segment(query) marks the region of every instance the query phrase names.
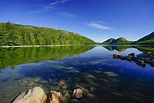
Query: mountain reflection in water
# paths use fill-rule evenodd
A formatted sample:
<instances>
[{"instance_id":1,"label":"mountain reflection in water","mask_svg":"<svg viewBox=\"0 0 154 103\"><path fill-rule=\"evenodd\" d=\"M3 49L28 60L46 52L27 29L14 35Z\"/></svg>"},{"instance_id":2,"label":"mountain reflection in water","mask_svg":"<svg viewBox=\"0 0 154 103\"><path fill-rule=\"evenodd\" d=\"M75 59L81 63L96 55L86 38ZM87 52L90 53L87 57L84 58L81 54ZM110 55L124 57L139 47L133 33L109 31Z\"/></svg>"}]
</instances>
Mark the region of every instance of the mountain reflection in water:
<instances>
[{"instance_id":1,"label":"mountain reflection in water","mask_svg":"<svg viewBox=\"0 0 154 103\"><path fill-rule=\"evenodd\" d=\"M84 92L83 97L77 100L81 103L152 103L154 100L154 70L148 63L144 69L133 62L129 62L125 60L117 60L112 58L112 55L117 52L124 56L134 52L136 56L146 51L147 52L147 48L141 47L130 47L124 50L120 52L116 50L110 51L106 49L101 45L94 47L87 46L75 47L54 47L56 48L53 53L53 48L35 48L31 49L27 48L27 52L25 53L26 49L17 48L11 49L5 54L4 50L0 57L2 57L1 62L5 64L5 68L1 69L0 76L0 103L8 103L15 98L18 94L34 87L38 86L42 87L45 91L47 93L52 90L58 91L62 94L68 94L66 93L72 94L73 89L77 87L83 88ZM72 99L72 95L68 100L62 103L68 103L68 101ZM145 48L143 50L141 53L141 48ZM22 55L26 55L24 56L22 61L22 59ZM12 65L10 65L11 61L13 62ZM58 85L63 82L63 85ZM22 51L21 54L17 52ZM38 51L38 55L36 52L33 51ZM14 55L9 57L10 54ZM123 48L122 46L117 48ZM14 66L14 69L11 68ZM10 62L6 60L10 60ZM2 61L5 60L5 62Z\"/></svg>"}]
</instances>

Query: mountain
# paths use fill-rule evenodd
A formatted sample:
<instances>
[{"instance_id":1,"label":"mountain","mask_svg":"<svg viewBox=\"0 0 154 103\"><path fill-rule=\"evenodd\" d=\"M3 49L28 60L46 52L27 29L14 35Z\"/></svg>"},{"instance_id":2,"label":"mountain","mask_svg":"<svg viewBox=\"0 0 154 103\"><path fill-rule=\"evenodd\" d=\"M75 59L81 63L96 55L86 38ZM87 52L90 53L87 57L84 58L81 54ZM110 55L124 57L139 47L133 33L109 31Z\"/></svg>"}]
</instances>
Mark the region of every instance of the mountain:
<instances>
[{"instance_id":1,"label":"mountain","mask_svg":"<svg viewBox=\"0 0 154 103\"><path fill-rule=\"evenodd\" d=\"M117 45L130 44L132 43L132 41L128 41L128 40L122 37L121 37L117 39L111 38L103 42L102 44L112 44Z\"/></svg>"},{"instance_id":2,"label":"mountain","mask_svg":"<svg viewBox=\"0 0 154 103\"><path fill-rule=\"evenodd\" d=\"M55 29L53 28L39 27L27 25L14 24L9 22L5 22L7 23L0 23L0 43L1 47L3 45L59 45L76 44L92 44L96 43L92 40L86 37L80 35L76 33L70 32L63 30Z\"/></svg>"},{"instance_id":3,"label":"mountain","mask_svg":"<svg viewBox=\"0 0 154 103\"><path fill-rule=\"evenodd\" d=\"M109 39L107 39L107 40L102 43L104 44L110 44L117 39L111 38Z\"/></svg>"},{"instance_id":4,"label":"mountain","mask_svg":"<svg viewBox=\"0 0 154 103\"><path fill-rule=\"evenodd\" d=\"M150 33L149 35L147 35L140 39L134 42L133 44L141 44L150 45L154 45L154 32Z\"/></svg>"}]
</instances>

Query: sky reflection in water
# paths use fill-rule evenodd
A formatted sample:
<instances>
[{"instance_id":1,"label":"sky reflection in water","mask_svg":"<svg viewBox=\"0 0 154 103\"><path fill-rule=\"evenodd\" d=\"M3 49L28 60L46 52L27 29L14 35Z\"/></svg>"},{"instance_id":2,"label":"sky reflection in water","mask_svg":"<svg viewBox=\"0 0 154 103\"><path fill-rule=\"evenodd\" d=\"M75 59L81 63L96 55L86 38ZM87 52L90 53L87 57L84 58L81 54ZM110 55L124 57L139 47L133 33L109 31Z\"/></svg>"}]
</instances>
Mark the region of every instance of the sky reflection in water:
<instances>
[{"instance_id":1,"label":"sky reflection in water","mask_svg":"<svg viewBox=\"0 0 154 103\"><path fill-rule=\"evenodd\" d=\"M142 52L134 48L129 48L123 51L119 51L115 50L110 51L102 46L97 46L90 50L90 48L85 50L85 52L80 54L58 60L52 61L33 63L23 64L15 66L12 70L11 67L7 67L0 72L0 103L9 103L15 96L21 92L25 91L35 86L40 86L47 92L53 90L60 91L61 93L72 92L73 88L78 87L84 88L84 95L82 99L79 100L83 103L150 103L154 101L154 68L147 64L145 68L141 67L137 65L133 62L124 61L120 60L116 60L112 58L113 53L119 52L121 54L126 55L129 53L134 52L135 54L139 54ZM65 85L59 85L59 82L63 82ZM84 46L81 48L85 48Z\"/></svg>"}]
</instances>

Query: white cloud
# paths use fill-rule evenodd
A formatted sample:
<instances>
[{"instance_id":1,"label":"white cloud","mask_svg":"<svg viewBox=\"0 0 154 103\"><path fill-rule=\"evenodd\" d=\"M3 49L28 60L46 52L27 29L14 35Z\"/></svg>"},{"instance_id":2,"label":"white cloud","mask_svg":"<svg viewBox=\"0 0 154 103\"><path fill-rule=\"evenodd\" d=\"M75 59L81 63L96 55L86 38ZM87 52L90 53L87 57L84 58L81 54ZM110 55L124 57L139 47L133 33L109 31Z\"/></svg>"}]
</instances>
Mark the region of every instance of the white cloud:
<instances>
[{"instance_id":1,"label":"white cloud","mask_svg":"<svg viewBox=\"0 0 154 103\"><path fill-rule=\"evenodd\" d=\"M103 22L99 22L101 21L97 22L93 22L85 24L87 25L94 28L104 30L111 30L113 28L103 25Z\"/></svg>"},{"instance_id":2,"label":"white cloud","mask_svg":"<svg viewBox=\"0 0 154 103\"><path fill-rule=\"evenodd\" d=\"M58 0L53 2L52 2L48 4L43 8L46 9L55 9L58 4L63 4L69 1L72 1L70 0Z\"/></svg>"},{"instance_id":3,"label":"white cloud","mask_svg":"<svg viewBox=\"0 0 154 103\"><path fill-rule=\"evenodd\" d=\"M67 2L72 0L57 0L53 2L51 2L47 4L39 10L34 11L30 11L30 13L40 13L46 11L52 10L53 9L57 9L57 5L66 3ZM41 1L41 2L42 2L43 1ZM40 0L39 0L39 1L40 1Z\"/></svg>"}]
</instances>

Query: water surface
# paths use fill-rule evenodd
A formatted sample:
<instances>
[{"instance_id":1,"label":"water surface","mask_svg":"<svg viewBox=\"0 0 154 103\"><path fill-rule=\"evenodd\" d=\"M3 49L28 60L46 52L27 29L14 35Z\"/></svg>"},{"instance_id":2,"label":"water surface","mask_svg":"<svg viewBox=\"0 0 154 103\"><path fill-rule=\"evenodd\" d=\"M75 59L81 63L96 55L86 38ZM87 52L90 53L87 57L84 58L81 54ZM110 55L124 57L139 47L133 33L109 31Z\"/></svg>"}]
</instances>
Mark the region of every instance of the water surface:
<instances>
[{"instance_id":1,"label":"water surface","mask_svg":"<svg viewBox=\"0 0 154 103\"><path fill-rule=\"evenodd\" d=\"M51 90L55 90L65 94L66 92L71 93L74 88L79 87L84 89L84 97L78 100L82 103L152 103L154 100L154 68L148 64L144 67L138 65L134 62L130 62L125 60L117 60L112 58L113 53L119 53L123 55L127 55L130 53L140 54L146 52L153 51L153 47L132 47L128 46L124 47L116 46L108 47L110 46L102 46L100 45L95 47L91 46L69 46L62 47L26 48L10 48L6 49L2 48L0 52L0 65L1 69L0 76L0 103L9 103L14 97L22 92L27 90L36 86L40 86L47 92Z\"/></svg>"}]
</instances>

